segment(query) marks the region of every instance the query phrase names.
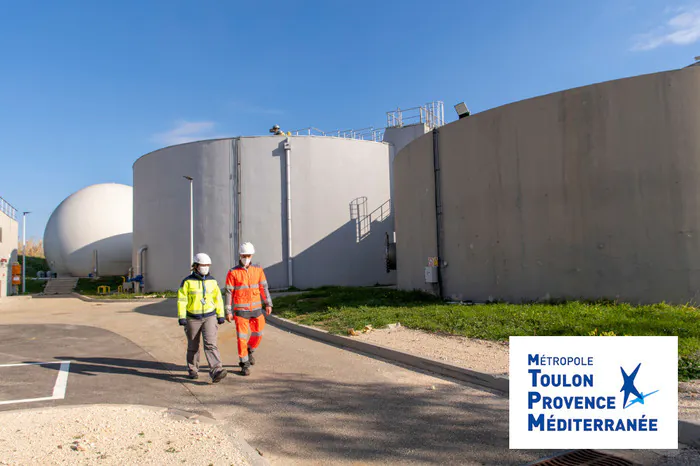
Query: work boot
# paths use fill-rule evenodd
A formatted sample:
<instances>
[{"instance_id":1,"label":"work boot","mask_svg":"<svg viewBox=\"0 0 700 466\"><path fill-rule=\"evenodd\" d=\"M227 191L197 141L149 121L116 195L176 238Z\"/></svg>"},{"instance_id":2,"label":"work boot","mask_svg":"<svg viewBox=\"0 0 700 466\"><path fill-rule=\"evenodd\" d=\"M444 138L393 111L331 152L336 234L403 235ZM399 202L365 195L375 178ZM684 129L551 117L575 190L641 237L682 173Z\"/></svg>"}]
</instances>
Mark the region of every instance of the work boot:
<instances>
[{"instance_id":1,"label":"work boot","mask_svg":"<svg viewBox=\"0 0 700 466\"><path fill-rule=\"evenodd\" d=\"M198 379L198 373L194 372L189 372L188 377L189 379L194 380Z\"/></svg>"},{"instance_id":2,"label":"work boot","mask_svg":"<svg viewBox=\"0 0 700 466\"><path fill-rule=\"evenodd\" d=\"M249 348L248 347L248 352L249 362L251 366L254 365L255 365L255 358L254 358L252 350Z\"/></svg>"},{"instance_id":3,"label":"work boot","mask_svg":"<svg viewBox=\"0 0 700 466\"><path fill-rule=\"evenodd\" d=\"M241 368L241 374L245 376L251 375L250 374L250 364L248 363L240 362L239 364Z\"/></svg>"},{"instance_id":4,"label":"work boot","mask_svg":"<svg viewBox=\"0 0 700 466\"><path fill-rule=\"evenodd\" d=\"M216 383L220 382L223 378L225 378L227 374L226 370L223 368L213 374L212 377L212 383Z\"/></svg>"}]
</instances>

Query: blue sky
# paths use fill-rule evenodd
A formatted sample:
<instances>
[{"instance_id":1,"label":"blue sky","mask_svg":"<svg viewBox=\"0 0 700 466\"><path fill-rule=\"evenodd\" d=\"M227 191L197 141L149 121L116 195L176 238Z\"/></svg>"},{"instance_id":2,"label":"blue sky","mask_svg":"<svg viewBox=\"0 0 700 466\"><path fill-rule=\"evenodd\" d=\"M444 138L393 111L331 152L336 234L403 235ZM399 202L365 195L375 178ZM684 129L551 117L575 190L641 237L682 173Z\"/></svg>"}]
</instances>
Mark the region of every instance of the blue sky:
<instances>
[{"instance_id":1,"label":"blue sky","mask_svg":"<svg viewBox=\"0 0 700 466\"><path fill-rule=\"evenodd\" d=\"M448 121L456 119L452 106L464 99L474 113L511 102L580 85L687 66L700 51L700 1L624 0L440 1L311 1L277 2L128 0L91 2L65 0L0 2L0 195L20 210L29 210L27 237L41 238L50 213L66 196L90 184L106 182L132 184L132 164L139 156L169 144L212 137L265 134L275 122L286 130L314 126L325 130L384 125L386 111L443 99Z\"/></svg>"}]
</instances>

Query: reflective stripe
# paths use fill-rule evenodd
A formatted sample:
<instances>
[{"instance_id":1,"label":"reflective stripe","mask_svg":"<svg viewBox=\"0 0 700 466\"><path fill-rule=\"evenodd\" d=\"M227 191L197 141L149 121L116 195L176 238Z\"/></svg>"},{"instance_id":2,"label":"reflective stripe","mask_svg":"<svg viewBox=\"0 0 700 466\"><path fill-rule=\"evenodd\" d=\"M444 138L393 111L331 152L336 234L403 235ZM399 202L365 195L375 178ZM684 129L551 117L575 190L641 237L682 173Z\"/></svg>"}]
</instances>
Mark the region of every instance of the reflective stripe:
<instances>
[{"instance_id":1,"label":"reflective stripe","mask_svg":"<svg viewBox=\"0 0 700 466\"><path fill-rule=\"evenodd\" d=\"M244 309L251 308L256 309L263 304L260 300L255 302L249 303L240 303L234 304L234 308L239 309Z\"/></svg>"},{"instance_id":2,"label":"reflective stripe","mask_svg":"<svg viewBox=\"0 0 700 466\"><path fill-rule=\"evenodd\" d=\"M247 285L243 285L239 286L234 286L233 289L235 290L240 290L247 289L251 288Z\"/></svg>"},{"instance_id":3,"label":"reflective stripe","mask_svg":"<svg viewBox=\"0 0 700 466\"><path fill-rule=\"evenodd\" d=\"M265 280L266 281L261 281L260 284L261 285L267 286L268 284L269 283Z\"/></svg>"},{"instance_id":4,"label":"reflective stripe","mask_svg":"<svg viewBox=\"0 0 700 466\"><path fill-rule=\"evenodd\" d=\"M258 337L262 336L263 332L261 331L259 332L252 332L251 335L254 336L258 336Z\"/></svg>"},{"instance_id":5,"label":"reflective stripe","mask_svg":"<svg viewBox=\"0 0 700 466\"><path fill-rule=\"evenodd\" d=\"M248 319L261 316L262 314L262 309L258 309L256 310L237 310L235 311L235 315L239 317Z\"/></svg>"},{"instance_id":6,"label":"reflective stripe","mask_svg":"<svg viewBox=\"0 0 700 466\"><path fill-rule=\"evenodd\" d=\"M249 357L247 355L241 358L240 359L241 362L245 362L244 363L249 361Z\"/></svg>"},{"instance_id":7,"label":"reflective stripe","mask_svg":"<svg viewBox=\"0 0 700 466\"><path fill-rule=\"evenodd\" d=\"M233 290L234 288L233 286L229 285L225 285L225 289L228 290Z\"/></svg>"},{"instance_id":8,"label":"reflective stripe","mask_svg":"<svg viewBox=\"0 0 700 466\"><path fill-rule=\"evenodd\" d=\"M188 294L193 295L199 295L203 294L203 290L197 289L190 289L188 292Z\"/></svg>"}]
</instances>

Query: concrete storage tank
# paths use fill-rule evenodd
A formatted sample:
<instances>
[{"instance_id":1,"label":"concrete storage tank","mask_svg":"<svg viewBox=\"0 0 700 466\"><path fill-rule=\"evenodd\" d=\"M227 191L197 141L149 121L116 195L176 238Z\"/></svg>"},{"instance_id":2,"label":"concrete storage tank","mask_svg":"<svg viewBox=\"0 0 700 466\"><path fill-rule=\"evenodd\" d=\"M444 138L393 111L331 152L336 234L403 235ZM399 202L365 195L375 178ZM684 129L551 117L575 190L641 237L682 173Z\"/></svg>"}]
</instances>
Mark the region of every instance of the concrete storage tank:
<instances>
[{"instance_id":1,"label":"concrete storage tank","mask_svg":"<svg viewBox=\"0 0 700 466\"><path fill-rule=\"evenodd\" d=\"M291 281L294 287L305 288L327 285L366 285L393 283L395 273L387 274L384 260L385 234L393 231L393 220L390 216L389 144L344 138L304 136L293 137L267 136L200 141L164 148L143 156L134 163L134 243L133 258L136 274L143 272L146 290L176 290L191 265L190 246L189 182L183 176L193 177L194 252L206 252L213 258L212 273L223 286L227 270L238 262L238 244L247 241L254 243L257 252L254 261L264 266L271 288L285 288ZM291 161L287 178L286 157Z\"/></svg>"},{"instance_id":2,"label":"concrete storage tank","mask_svg":"<svg viewBox=\"0 0 700 466\"><path fill-rule=\"evenodd\" d=\"M94 273L97 266L97 275L105 276L126 275L131 265L133 206L133 192L132 187L120 184L107 183L93 185L80 190L66 198L54 211L48 221L44 234L44 248L47 261L52 271L61 276L85 277Z\"/></svg>"},{"instance_id":3,"label":"concrete storage tank","mask_svg":"<svg viewBox=\"0 0 700 466\"><path fill-rule=\"evenodd\" d=\"M500 107L453 122L438 129L437 142L438 172L434 172L434 139L431 133L412 142L396 155L394 168L398 287L405 289L421 288L438 292L441 285L443 297L455 299L526 301L544 298L614 298L635 302L697 302L700 285L700 103L700 66L629 78L564 91ZM425 274L429 256L442 258L439 283L429 283ZM436 198L440 204L442 214L436 217Z\"/></svg>"}]
</instances>

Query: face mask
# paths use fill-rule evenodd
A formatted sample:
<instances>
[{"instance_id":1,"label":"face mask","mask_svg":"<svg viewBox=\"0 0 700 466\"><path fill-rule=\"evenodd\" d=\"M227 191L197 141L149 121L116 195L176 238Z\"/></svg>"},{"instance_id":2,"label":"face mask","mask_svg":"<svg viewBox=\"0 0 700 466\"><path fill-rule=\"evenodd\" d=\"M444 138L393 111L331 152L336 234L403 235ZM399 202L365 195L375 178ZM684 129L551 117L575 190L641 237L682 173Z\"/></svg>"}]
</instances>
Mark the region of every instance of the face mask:
<instances>
[{"instance_id":1,"label":"face mask","mask_svg":"<svg viewBox=\"0 0 700 466\"><path fill-rule=\"evenodd\" d=\"M210 267L208 266L199 266L199 268L198 269L201 275L206 276L209 272Z\"/></svg>"},{"instance_id":2,"label":"face mask","mask_svg":"<svg viewBox=\"0 0 700 466\"><path fill-rule=\"evenodd\" d=\"M241 263L245 266L248 266L250 264L251 260L251 258L250 257L244 258L245 257L240 257L240 259Z\"/></svg>"}]
</instances>

